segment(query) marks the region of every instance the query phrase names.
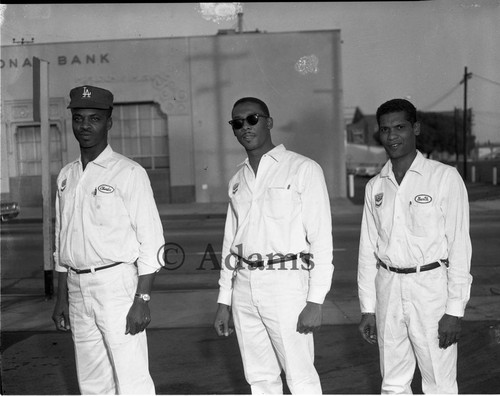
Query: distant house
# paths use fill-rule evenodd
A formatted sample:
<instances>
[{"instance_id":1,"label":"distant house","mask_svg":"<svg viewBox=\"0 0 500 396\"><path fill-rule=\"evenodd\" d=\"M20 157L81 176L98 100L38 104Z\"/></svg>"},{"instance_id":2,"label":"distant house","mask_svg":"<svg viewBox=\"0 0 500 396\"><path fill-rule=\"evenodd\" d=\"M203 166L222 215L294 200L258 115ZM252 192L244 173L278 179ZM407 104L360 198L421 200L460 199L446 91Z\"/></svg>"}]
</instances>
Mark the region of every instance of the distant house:
<instances>
[{"instance_id":1,"label":"distant house","mask_svg":"<svg viewBox=\"0 0 500 396\"><path fill-rule=\"evenodd\" d=\"M347 143L362 144L373 146L380 146L374 138L374 134L378 129L378 127L375 115L364 115L359 107L356 107L351 123L346 123L347 139Z\"/></svg>"},{"instance_id":2,"label":"distant house","mask_svg":"<svg viewBox=\"0 0 500 396\"><path fill-rule=\"evenodd\" d=\"M378 126L375 115L364 115L360 109L356 107L351 121L346 121L346 133L347 137L346 148L346 167L348 173L360 176L366 176L370 177L376 175L385 163L387 159L384 148L374 139L374 133L378 130Z\"/></svg>"}]
</instances>

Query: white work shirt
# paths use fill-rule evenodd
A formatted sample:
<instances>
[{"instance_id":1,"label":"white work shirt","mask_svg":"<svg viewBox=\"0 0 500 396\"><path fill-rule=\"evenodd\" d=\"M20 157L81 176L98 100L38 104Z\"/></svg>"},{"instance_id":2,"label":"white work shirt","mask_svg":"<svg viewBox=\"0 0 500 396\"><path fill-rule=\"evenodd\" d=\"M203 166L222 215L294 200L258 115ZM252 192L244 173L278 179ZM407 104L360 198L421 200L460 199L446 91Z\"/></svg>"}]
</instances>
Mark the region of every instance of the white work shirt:
<instances>
[{"instance_id":1,"label":"white work shirt","mask_svg":"<svg viewBox=\"0 0 500 396\"><path fill-rule=\"evenodd\" d=\"M449 259L448 282L448 294L446 314L462 317L469 298L472 279L470 274L471 256L471 242L469 232L469 210L467 190L460 175L455 168L426 158L418 151L417 155L399 186L395 180L391 160L387 162L379 174L370 180L366 186L358 263L358 289L362 313L374 313L376 305L375 278L377 271L377 257L388 266L399 268L419 267L443 259Z\"/></svg>"},{"instance_id":2,"label":"white work shirt","mask_svg":"<svg viewBox=\"0 0 500 396\"><path fill-rule=\"evenodd\" d=\"M322 169L317 163L306 157L285 149L284 145L279 145L268 152L261 158L257 174L252 169L247 158L229 182L228 191L230 202L228 207L222 251L221 273L219 282L220 288L218 302L231 306L232 280L236 255L252 261L269 259L290 254L310 253L313 265L309 272L309 289L307 301L322 304L331 286L333 271L333 246L330 202ZM306 267L301 260L297 259L297 266Z\"/></svg>"},{"instance_id":3,"label":"white work shirt","mask_svg":"<svg viewBox=\"0 0 500 396\"><path fill-rule=\"evenodd\" d=\"M56 271L65 272L68 268L83 269L108 265L117 262L132 263L136 261L139 275L154 273L161 268L163 257L158 257L158 253L164 244L163 229L147 173L139 164L122 155L114 152L109 145L95 160L88 163L84 172L80 158L68 164L60 171L57 181L55 238L55 248L54 258Z\"/></svg>"}]
</instances>

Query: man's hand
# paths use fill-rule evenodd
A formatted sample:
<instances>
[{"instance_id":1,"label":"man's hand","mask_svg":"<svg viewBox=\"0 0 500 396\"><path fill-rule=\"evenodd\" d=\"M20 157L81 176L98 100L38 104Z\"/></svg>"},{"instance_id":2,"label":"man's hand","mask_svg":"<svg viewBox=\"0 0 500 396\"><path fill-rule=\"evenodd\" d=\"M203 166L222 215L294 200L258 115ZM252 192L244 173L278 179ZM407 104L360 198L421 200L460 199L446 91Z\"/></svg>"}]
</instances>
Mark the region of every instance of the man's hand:
<instances>
[{"instance_id":1,"label":"man's hand","mask_svg":"<svg viewBox=\"0 0 500 396\"><path fill-rule=\"evenodd\" d=\"M53 311L52 318L55 324L57 330L66 332L71 329L70 324L69 314L68 291L67 280L68 272L58 272L58 283L57 298L55 306Z\"/></svg>"},{"instance_id":2,"label":"man's hand","mask_svg":"<svg viewBox=\"0 0 500 396\"><path fill-rule=\"evenodd\" d=\"M360 324L358 328L364 340L371 344L377 344L376 325L376 318L375 314L371 313L366 313L362 315Z\"/></svg>"},{"instance_id":3,"label":"man's hand","mask_svg":"<svg viewBox=\"0 0 500 396\"><path fill-rule=\"evenodd\" d=\"M298 319L297 326L297 332L303 334L307 334L315 331L319 329L321 325L322 321L322 306L323 305L311 302L307 302L306 306L304 308L300 314Z\"/></svg>"},{"instance_id":4,"label":"man's hand","mask_svg":"<svg viewBox=\"0 0 500 396\"><path fill-rule=\"evenodd\" d=\"M129 334L134 335L143 331L144 331L151 321L150 310L148 303L142 300L135 298L133 303L127 315L126 322L126 329L125 334Z\"/></svg>"},{"instance_id":5,"label":"man's hand","mask_svg":"<svg viewBox=\"0 0 500 396\"><path fill-rule=\"evenodd\" d=\"M453 316L446 314L445 313L439 322L438 328L439 348L445 349L458 341L460 337L461 329L461 318Z\"/></svg>"},{"instance_id":6,"label":"man's hand","mask_svg":"<svg viewBox=\"0 0 500 396\"><path fill-rule=\"evenodd\" d=\"M230 306L223 304L219 303L214 322L214 327L218 335L227 337L235 331L229 327L229 322L231 313L230 310Z\"/></svg>"},{"instance_id":7,"label":"man's hand","mask_svg":"<svg viewBox=\"0 0 500 396\"><path fill-rule=\"evenodd\" d=\"M54 322L57 330L62 331L68 331L72 328L70 327L69 312L69 307L68 300L64 299L58 298L56 302L52 316Z\"/></svg>"}]
</instances>

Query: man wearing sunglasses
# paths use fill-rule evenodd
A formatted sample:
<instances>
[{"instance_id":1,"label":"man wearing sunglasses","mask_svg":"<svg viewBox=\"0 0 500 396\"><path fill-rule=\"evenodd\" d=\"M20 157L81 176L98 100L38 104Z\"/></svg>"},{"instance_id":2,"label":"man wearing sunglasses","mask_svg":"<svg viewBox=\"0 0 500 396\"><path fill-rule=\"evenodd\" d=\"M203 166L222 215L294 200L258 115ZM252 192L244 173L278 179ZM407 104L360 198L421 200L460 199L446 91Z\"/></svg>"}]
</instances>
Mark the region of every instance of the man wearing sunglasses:
<instances>
[{"instance_id":1,"label":"man wearing sunglasses","mask_svg":"<svg viewBox=\"0 0 500 396\"><path fill-rule=\"evenodd\" d=\"M229 320L232 313L246 378L253 394L283 394L281 371L285 372L288 387L293 394L322 394L321 384L314 363L313 332L320 327L322 319L322 304L331 286L333 271L333 247L330 202L322 169L317 163L306 157L273 144L270 132L273 126L273 120L265 103L257 98L245 97L234 103L230 124L237 139L246 151L247 157L229 183L228 192L230 201L226 221L222 252L222 266L219 283L218 307L214 325L219 336L230 336Z\"/></svg>"}]
</instances>

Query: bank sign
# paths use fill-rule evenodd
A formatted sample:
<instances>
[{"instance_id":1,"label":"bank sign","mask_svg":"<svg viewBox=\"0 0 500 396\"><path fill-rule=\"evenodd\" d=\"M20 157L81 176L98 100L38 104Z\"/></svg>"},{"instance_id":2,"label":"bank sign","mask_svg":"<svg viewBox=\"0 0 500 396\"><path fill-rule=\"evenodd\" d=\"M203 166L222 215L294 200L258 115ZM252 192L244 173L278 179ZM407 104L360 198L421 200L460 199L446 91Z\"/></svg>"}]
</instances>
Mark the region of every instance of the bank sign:
<instances>
[{"instance_id":1,"label":"bank sign","mask_svg":"<svg viewBox=\"0 0 500 396\"><path fill-rule=\"evenodd\" d=\"M56 57L54 62L49 59L43 59L58 66L66 66L90 64L109 64L109 53L103 53L101 54L94 54L74 55L68 56L64 55L60 55ZM28 67L33 67L33 57L25 58L18 58L0 59L0 69L4 70L13 69L18 69Z\"/></svg>"}]
</instances>

